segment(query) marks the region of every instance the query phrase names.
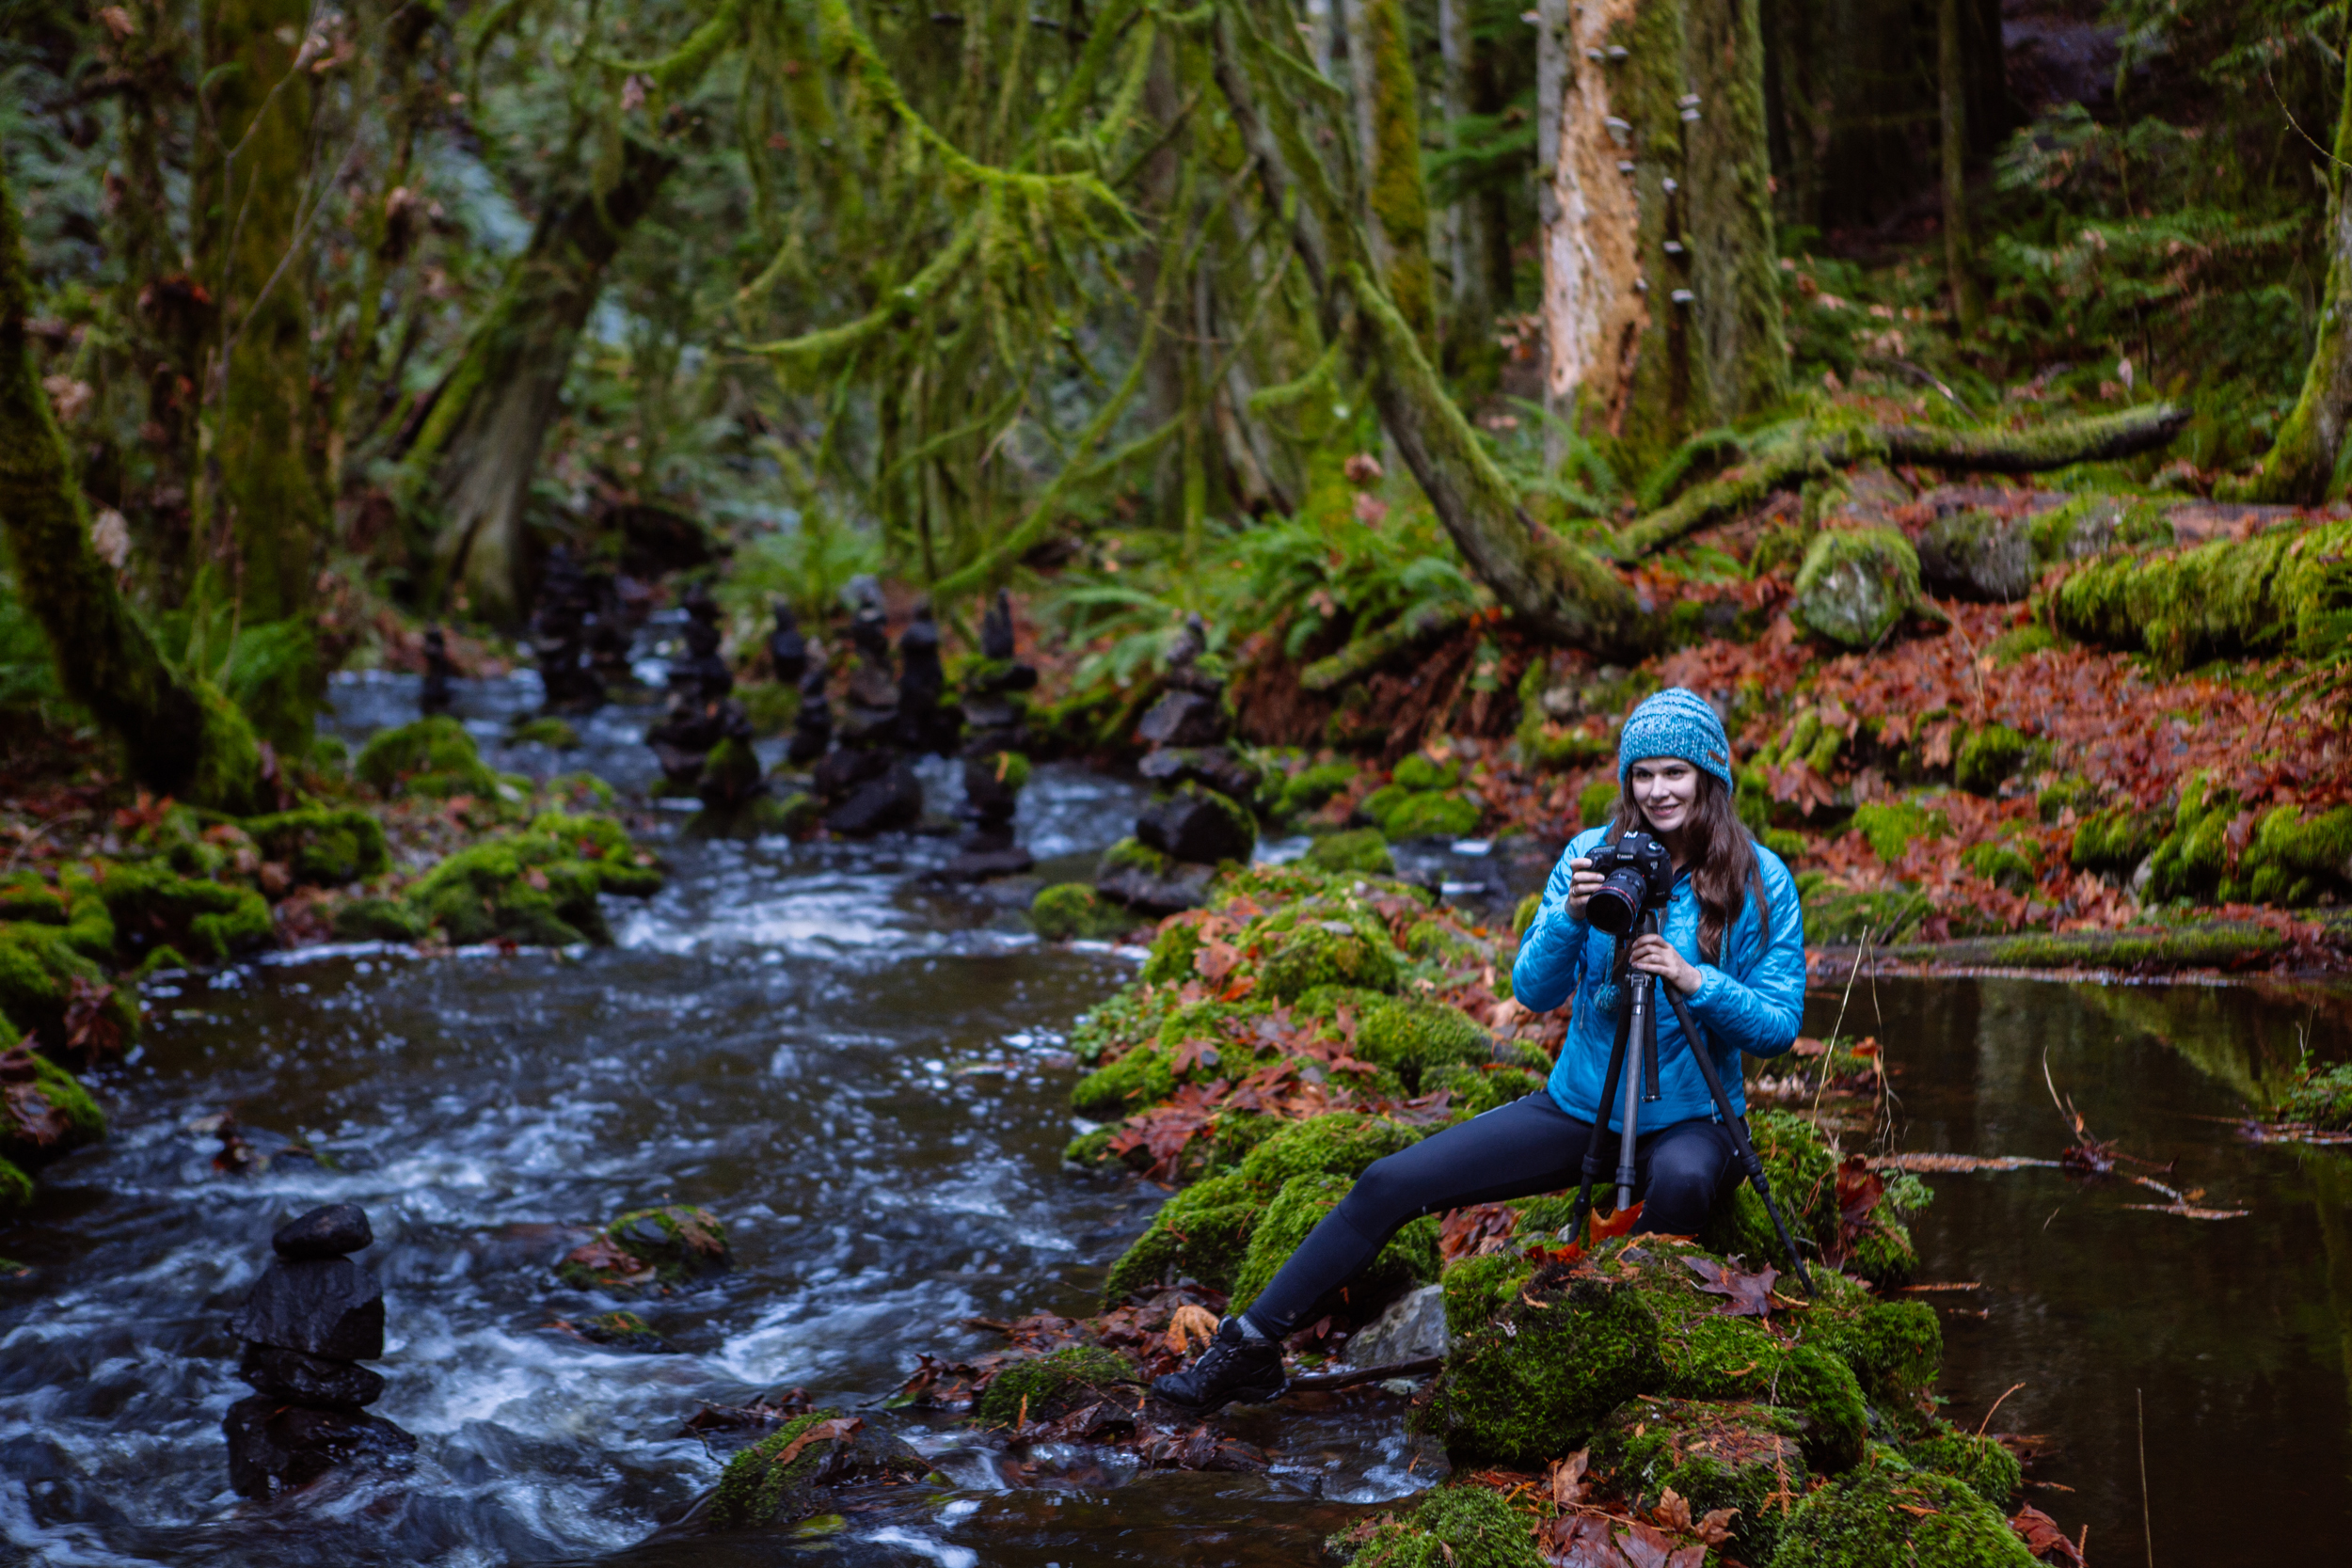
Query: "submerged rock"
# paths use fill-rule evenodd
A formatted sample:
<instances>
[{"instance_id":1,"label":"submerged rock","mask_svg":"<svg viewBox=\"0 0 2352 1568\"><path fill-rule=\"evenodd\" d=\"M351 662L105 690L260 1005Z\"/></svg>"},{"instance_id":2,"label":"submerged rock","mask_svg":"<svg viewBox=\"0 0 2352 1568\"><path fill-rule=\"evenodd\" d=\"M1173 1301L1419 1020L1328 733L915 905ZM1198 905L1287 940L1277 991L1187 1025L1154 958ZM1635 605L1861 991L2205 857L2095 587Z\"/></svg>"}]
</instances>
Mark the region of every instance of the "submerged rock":
<instances>
[{"instance_id":1,"label":"submerged rock","mask_svg":"<svg viewBox=\"0 0 2352 1568\"><path fill-rule=\"evenodd\" d=\"M278 1394L259 1393L232 1404L224 1420L231 1488L241 1496L260 1499L310 1483L331 1469L369 1459L398 1465L415 1452L419 1440L390 1421L353 1410L288 1404Z\"/></svg>"},{"instance_id":2,"label":"submerged rock","mask_svg":"<svg viewBox=\"0 0 2352 1568\"><path fill-rule=\"evenodd\" d=\"M728 1530L787 1525L832 1512L825 1488L850 1481L914 1476L929 1468L921 1461L866 1430L863 1418L819 1408L792 1418L775 1432L733 1455L702 1510L702 1520L712 1529Z\"/></svg>"},{"instance_id":3,"label":"submerged rock","mask_svg":"<svg viewBox=\"0 0 2352 1568\"><path fill-rule=\"evenodd\" d=\"M615 1218L593 1240L572 1250L558 1266L557 1274L565 1284L583 1290L659 1286L676 1289L728 1270L734 1265L724 1226L706 1210L691 1206L674 1205L629 1212Z\"/></svg>"}]
</instances>

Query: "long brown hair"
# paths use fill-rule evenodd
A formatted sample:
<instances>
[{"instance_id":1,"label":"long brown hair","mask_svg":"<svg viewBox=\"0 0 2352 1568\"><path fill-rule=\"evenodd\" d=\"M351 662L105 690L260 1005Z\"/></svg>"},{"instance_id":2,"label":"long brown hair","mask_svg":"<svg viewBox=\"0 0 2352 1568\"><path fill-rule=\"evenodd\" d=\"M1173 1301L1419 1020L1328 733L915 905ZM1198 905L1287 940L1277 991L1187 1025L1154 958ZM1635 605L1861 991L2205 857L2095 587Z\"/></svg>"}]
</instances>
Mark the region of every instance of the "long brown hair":
<instances>
[{"instance_id":1,"label":"long brown hair","mask_svg":"<svg viewBox=\"0 0 2352 1568\"><path fill-rule=\"evenodd\" d=\"M1686 835L1689 873L1700 908L1698 944L1701 961L1717 962L1724 933L1737 919L1742 901L1753 894L1760 921L1759 950L1771 942L1771 916L1752 836L1737 814L1731 791L1713 774L1695 768L1699 786ZM1610 838L1613 840L1628 832L1654 832L1628 787L1622 790Z\"/></svg>"}]
</instances>

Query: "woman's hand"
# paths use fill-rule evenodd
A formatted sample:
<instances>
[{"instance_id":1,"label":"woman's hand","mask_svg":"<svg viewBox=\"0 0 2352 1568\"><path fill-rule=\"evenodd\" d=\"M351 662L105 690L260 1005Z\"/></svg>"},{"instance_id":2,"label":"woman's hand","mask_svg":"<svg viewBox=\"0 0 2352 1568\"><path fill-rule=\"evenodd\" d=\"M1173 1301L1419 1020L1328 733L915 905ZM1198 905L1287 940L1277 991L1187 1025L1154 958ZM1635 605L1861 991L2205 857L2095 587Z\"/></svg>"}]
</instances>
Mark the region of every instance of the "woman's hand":
<instances>
[{"instance_id":1,"label":"woman's hand","mask_svg":"<svg viewBox=\"0 0 2352 1568\"><path fill-rule=\"evenodd\" d=\"M1585 917L1585 907L1589 897L1602 887L1605 879L1601 874L1592 869L1590 859L1580 857L1569 862L1573 874L1566 902L1571 917L1581 922Z\"/></svg>"},{"instance_id":2,"label":"woman's hand","mask_svg":"<svg viewBox=\"0 0 2352 1568\"><path fill-rule=\"evenodd\" d=\"M1630 968L1663 979L1685 997L1696 992L1704 981L1698 969L1688 961L1661 935L1654 933L1638 938L1630 948L1628 960Z\"/></svg>"}]
</instances>

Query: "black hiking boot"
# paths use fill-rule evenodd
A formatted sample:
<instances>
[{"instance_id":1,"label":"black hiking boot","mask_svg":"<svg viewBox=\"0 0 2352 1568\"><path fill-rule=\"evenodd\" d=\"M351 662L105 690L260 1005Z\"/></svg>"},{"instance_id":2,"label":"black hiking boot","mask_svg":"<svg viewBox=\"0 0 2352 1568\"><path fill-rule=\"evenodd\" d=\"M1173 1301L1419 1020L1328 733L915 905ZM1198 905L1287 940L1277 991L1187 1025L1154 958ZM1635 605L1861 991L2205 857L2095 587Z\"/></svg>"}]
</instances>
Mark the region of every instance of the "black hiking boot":
<instances>
[{"instance_id":1,"label":"black hiking boot","mask_svg":"<svg viewBox=\"0 0 2352 1568\"><path fill-rule=\"evenodd\" d=\"M1286 1386L1280 1344L1273 1339L1246 1338L1238 1315L1225 1318L1213 1342L1190 1367L1154 1379L1152 1391L1163 1401L1201 1416L1209 1414L1231 1402L1264 1403L1280 1396Z\"/></svg>"}]
</instances>

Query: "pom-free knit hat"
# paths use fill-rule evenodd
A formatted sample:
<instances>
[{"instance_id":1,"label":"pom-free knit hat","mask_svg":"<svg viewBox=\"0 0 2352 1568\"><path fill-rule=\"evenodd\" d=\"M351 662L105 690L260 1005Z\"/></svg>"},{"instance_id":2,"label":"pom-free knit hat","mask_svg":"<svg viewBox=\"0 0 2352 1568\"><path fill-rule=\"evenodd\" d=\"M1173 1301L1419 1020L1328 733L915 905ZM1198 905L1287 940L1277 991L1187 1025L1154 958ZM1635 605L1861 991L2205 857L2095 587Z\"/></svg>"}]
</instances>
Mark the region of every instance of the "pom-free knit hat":
<instances>
[{"instance_id":1,"label":"pom-free knit hat","mask_svg":"<svg viewBox=\"0 0 2352 1568\"><path fill-rule=\"evenodd\" d=\"M1619 750L1619 778L1624 785L1633 762L1655 757L1679 757L1732 786L1729 742L1723 724L1708 703L1688 689L1667 688L1641 702L1622 728Z\"/></svg>"}]
</instances>

